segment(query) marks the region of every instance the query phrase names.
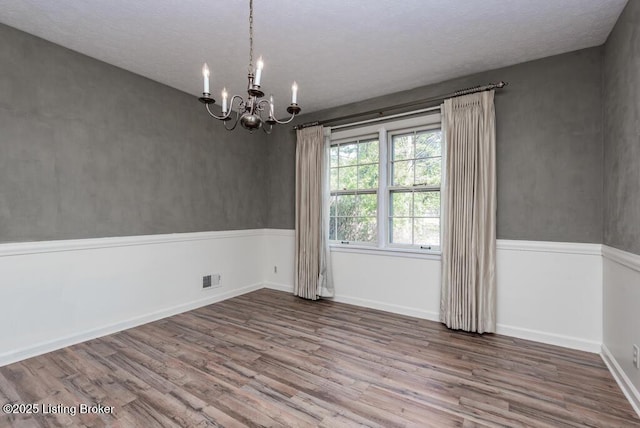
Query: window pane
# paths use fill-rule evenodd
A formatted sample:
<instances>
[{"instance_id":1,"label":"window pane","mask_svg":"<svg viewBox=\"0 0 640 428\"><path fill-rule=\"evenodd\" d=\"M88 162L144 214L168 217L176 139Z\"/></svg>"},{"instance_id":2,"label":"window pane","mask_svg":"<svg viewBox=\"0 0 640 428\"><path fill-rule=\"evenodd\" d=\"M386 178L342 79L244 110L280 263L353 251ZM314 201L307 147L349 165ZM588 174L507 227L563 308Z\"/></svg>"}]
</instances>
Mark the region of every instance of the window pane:
<instances>
[{"instance_id":1,"label":"window pane","mask_svg":"<svg viewBox=\"0 0 640 428\"><path fill-rule=\"evenodd\" d=\"M377 194L363 194L358 196L359 200L359 204L358 215L362 216L373 217L377 216Z\"/></svg>"},{"instance_id":2,"label":"window pane","mask_svg":"<svg viewBox=\"0 0 640 428\"><path fill-rule=\"evenodd\" d=\"M337 239L352 242L375 242L377 239L377 227L375 218L363 217L339 217L336 219L337 223Z\"/></svg>"},{"instance_id":3,"label":"window pane","mask_svg":"<svg viewBox=\"0 0 640 428\"><path fill-rule=\"evenodd\" d=\"M412 219L402 218L390 218L390 242L398 244L412 244Z\"/></svg>"},{"instance_id":4,"label":"window pane","mask_svg":"<svg viewBox=\"0 0 640 428\"><path fill-rule=\"evenodd\" d=\"M414 215L420 217L440 217L440 192L416 192L414 195Z\"/></svg>"},{"instance_id":5,"label":"window pane","mask_svg":"<svg viewBox=\"0 0 640 428\"><path fill-rule=\"evenodd\" d=\"M337 197L335 196L330 196L329 201L330 202L329 209L330 213L330 217L334 217L338 214L336 213Z\"/></svg>"},{"instance_id":6,"label":"window pane","mask_svg":"<svg viewBox=\"0 0 640 428\"><path fill-rule=\"evenodd\" d=\"M337 201L337 209L336 216L356 216L356 195L336 195Z\"/></svg>"},{"instance_id":7,"label":"window pane","mask_svg":"<svg viewBox=\"0 0 640 428\"><path fill-rule=\"evenodd\" d=\"M440 218L417 218L414 220L415 234L415 245L434 246L440 246Z\"/></svg>"},{"instance_id":8,"label":"window pane","mask_svg":"<svg viewBox=\"0 0 640 428\"><path fill-rule=\"evenodd\" d=\"M414 161L401 161L392 163L393 173L393 179L392 184L395 186L409 186L413 185L414 179L413 165Z\"/></svg>"},{"instance_id":9,"label":"window pane","mask_svg":"<svg viewBox=\"0 0 640 428\"><path fill-rule=\"evenodd\" d=\"M349 167L339 168L339 177L338 190L352 190L357 189L357 166L353 166Z\"/></svg>"},{"instance_id":10,"label":"window pane","mask_svg":"<svg viewBox=\"0 0 640 428\"><path fill-rule=\"evenodd\" d=\"M377 223L375 218L366 217L356 218L357 224L357 231L354 240L362 242L375 242L377 239Z\"/></svg>"},{"instance_id":11,"label":"window pane","mask_svg":"<svg viewBox=\"0 0 640 428\"><path fill-rule=\"evenodd\" d=\"M336 218L334 217L330 217L329 234L329 239L331 240L335 240L336 238Z\"/></svg>"},{"instance_id":12,"label":"window pane","mask_svg":"<svg viewBox=\"0 0 640 428\"><path fill-rule=\"evenodd\" d=\"M417 134L416 139L416 158L433 157L441 156L441 131L434 132L433 130L428 132L421 132Z\"/></svg>"},{"instance_id":13,"label":"window pane","mask_svg":"<svg viewBox=\"0 0 640 428\"><path fill-rule=\"evenodd\" d=\"M411 192L392 192L390 196L390 216L394 216L407 217L412 216L412 209L413 211L412 202L413 196Z\"/></svg>"},{"instance_id":14,"label":"window pane","mask_svg":"<svg viewBox=\"0 0 640 428\"><path fill-rule=\"evenodd\" d=\"M337 167L338 165L338 146L332 146L330 149L330 167Z\"/></svg>"},{"instance_id":15,"label":"window pane","mask_svg":"<svg viewBox=\"0 0 640 428\"><path fill-rule=\"evenodd\" d=\"M333 192L333 190L337 190L339 189L338 184L339 186L338 179L338 175L339 169L337 168L331 168L330 173L330 188Z\"/></svg>"},{"instance_id":16,"label":"window pane","mask_svg":"<svg viewBox=\"0 0 640 428\"><path fill-rule=\"evenodd\" d=\"M393 141L393 155L392 160L397 160L410 159L414 158L414 153L413 134L406 134L400 135L393 136L392 143Z\"/></svg>"},{"instance_id":17,"label":"window pane","mask_svg":"<svg viewBox=\"0 0 640 428\"><path fill-rule=\"evenodd\" d=\"M357 226L356 223L356 219L352 217L337 217L337 240L354 241L355 239Z\"/></svg>"},{"instance_id":18,"label":"window pane","mask_svg":"<svg viewBox=\"0 0 640 428\"><path fill-rule=\"evenodd\" d=\"M373 164L371 165L363 165L358 167L358 172L359 176L358 180L358 189L374 189L378 187L378 164Z\"/></svg>"},{"instance_id":19,"label":"window pane","mask_svg":"<svg viewBox=\"0 0 640 428\"><path fill-rule=\"evenodd\" d=\"M339 165L342 166L354 165L357 164L357 155L358 143L352 143L344 144L339 146Z\"/></svg>"},{"instance_id":20,"label":"window pane","mask_svg":"<svg viewBox=\"0 0 640 428\"><path fill-rule=\"evenodd\" d=\"M416 173L415 184L434 185L439 185L441 180L441 158L431 158L433 159L416 160L415 163Z\"/></svg>"},{"instance_id":21,"label":"window pane","mask_svg":"<svg viewBox=\"0 0 640 428\"><path fill-rule=\"evenodd\" d=\"M378 140L368 140L370 141L361 142L359 146L358 159L358 164L369 163L377 163L379 158L378 147L379 147Z\"/></svg>"}]
</instances>

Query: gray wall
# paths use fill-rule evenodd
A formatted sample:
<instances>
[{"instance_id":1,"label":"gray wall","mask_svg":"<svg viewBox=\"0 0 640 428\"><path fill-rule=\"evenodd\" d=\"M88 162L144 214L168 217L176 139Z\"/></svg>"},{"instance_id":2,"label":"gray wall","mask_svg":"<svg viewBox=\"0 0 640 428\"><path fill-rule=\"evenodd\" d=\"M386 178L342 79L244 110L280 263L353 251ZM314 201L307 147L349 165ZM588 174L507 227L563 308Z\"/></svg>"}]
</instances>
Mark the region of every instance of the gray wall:
<instances>
[{"instance_id":1,"label":"gray wall","mask_svg":"<svg viewBox=\"0 0 640 428\"><path fill-rule=\"evenodd\" d=\"M263 228L266 222L266 165L266 134L224 131L220 122L210 119L195 97L0 24L0 242L45 240L253 228Z\"/></svg>"},{"instance_id":2,"label":"gray wall","mask_svg":"<svg viewBox=\"0 0 640 428\"><path fill-rule=\"evenodd\" d=\"M604 229L604 244L640 255L640 1L631 0L627 5L609 37L605 46L604 63Z\"/></svg>"},{"instance_id":3,"label":"gray wall","mask_svg":"<svg viewBox=\"0 0 640 428\"><path fill-rule=\"evenodd\" d=\"M220 123L210 120L194 97L10 28L0 26L0 242L115 236L267 227L294 228L294 201L295 135L288 126L277 127L272 135L224 131ZM602 113L601 108L602 48L592 48L462 78L302 116L299 122L344 115L445 93L457 89L502 79L511 85L497 94L498 238L602 243Z\"/></svg>"},{"instance_id":4,"label":"gray wall","mask_svg":"<svg viewBox=\"0 0 640 428\"><path fill-rule=\"evenodd\" d=\"M497 238L602 243L602 119L601 100L602 78L602 48L591 48L487 72L345 106L301 117L298 123L345 115L442 94L462 88L503 80L510 85L496 95L498 205ZM294 228L294 197L295 135L290 129L279 128L271 137L268 156L269 198L268 226L274 228Z\"/></svg>"}]
</instances>

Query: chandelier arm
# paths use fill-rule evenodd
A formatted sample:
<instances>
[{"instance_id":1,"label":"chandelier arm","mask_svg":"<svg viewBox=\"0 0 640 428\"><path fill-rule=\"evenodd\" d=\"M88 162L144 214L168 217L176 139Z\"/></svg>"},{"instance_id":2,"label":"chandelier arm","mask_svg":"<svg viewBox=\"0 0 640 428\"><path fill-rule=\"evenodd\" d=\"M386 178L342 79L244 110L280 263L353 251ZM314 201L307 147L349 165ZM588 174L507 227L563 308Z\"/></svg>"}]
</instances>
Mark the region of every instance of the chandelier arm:
<instances>
[{"instance_id":1,"label":"chandelier arm","mask_svg":"<svg viewBox=\"0 0 640 428\"><path fill-rule=\"evenodd\" d=\"M241 109L243 105L244 101L242 97L237 95L233 95L229 103L229 109L226 114L222 115L223 116L218 116L212 112L211 111L208 103L206 104L205 105L209 115L219 120L227 120L230 116L233 110L233 108L232 110L234 100L238 99L239 101L239 108Z\"/></svg>"},{"instance_id":2,"label":"chandelier arm","mask_svg":"<svg viewBox=\"0 0 640 428\"><path fill-rule=\"evenodd\" d=\"M256 108L257 110L264 111L263 103L265 105L270 105L270 101L266 99L262 99L257 103Z\"/></svg>"},{"instance_id":3,"label":"chandelier arm","mask_svg":"<svg viewBox=\"0 0 640 428\"><path fill-rule=\"evenodd\" d=\"M231 128L227 127L227 121L223 121L223 125L227 131L233 131L236 127L240 116L238 111L236 111L236 116L232 127Z\"/></svg>"},{"instance_id":4,"label":"chandelier arm","mask_svg":"<svg viewBox=\"0 0 640 428\"><path fill-rule=\"evenodd\" d=\"M296 113L292 113L291 117L287 120L283 121L281 121L274 117L271 118L272 121L279 124L287 124L291 122L296 116Z\"/></svg>"},{"instance_id":5,"label":"chandelier arm","mask_svg":"<svg viewBox=\"0 0 640 428\"><path fill-rule=\"evenodd\" d=\"M236 99L239 101L238 104L238 109L243 110L245 101L244 100L241 96L237 95L233 95L230 100L229 105L229 110L227 113L227 117L229 116L232 110L233 104Z\"/></svg>"},{"instance_id":6,"label":"chandelier arm","mask_svg":"<svg viewBox=\"0 0 640 428\"><path fill-rule=\"evenodd\" d=\"M209 106L209 104L205 104L207 112L209 113L209 115L217 119L222 120L223 120L229 116L228 112L226 115L220 116L215 115L210 109Z\"/></svg>"}]
</instances>

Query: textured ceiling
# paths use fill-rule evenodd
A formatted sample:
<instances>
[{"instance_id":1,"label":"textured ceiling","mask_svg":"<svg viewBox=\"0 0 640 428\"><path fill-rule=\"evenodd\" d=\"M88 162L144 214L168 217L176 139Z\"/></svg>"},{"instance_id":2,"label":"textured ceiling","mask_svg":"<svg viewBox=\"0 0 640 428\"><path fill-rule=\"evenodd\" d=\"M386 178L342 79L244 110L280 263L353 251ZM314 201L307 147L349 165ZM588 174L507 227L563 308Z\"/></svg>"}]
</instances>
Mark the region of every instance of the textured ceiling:
<instances>
[{"instance_id":1,"label":"textured ceiling","mask_svg":"<svg viewBox=\"0 0 640 428\"><path fill-rule=\"evenodd\" d=\"M300 86L299 101L305 113L483 71L604 43L627 0L254 0L255 56L264 56L263 89L274 94L282 114L289 97L291 82L295 79ZM0 22L141 75L195 95L202 93L201 66L207 61L212 71L211 90L217 100L223 85L232 93L245 94L248 59L248 0L0 0Z\"/></svg>"}]
</instances>

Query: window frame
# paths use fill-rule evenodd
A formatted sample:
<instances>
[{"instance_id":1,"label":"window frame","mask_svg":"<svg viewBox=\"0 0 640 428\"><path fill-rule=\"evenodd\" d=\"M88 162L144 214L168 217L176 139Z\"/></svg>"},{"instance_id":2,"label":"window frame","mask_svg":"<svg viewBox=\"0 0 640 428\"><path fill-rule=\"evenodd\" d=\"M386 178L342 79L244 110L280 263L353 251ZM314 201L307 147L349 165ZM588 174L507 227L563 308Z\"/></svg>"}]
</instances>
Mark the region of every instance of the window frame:
<instances>
[{"instance_id":1,"label":"window frame","mask_svg":"<svg viewBox=\"0 0 640 428\"><path fill-rule=\"evenodd\" d=\"M440 161L441 159L441 176L439 185L423 185L403 186L395 186L392 184L393 178L393 137L397 135L402 135L421 132L438 130L442 132L441 124L439 123L404 129L400 129L388 132L387 150L388 156L387 161L387 179L386 188L387 196L386 215L385 220L386 224L390 229L391 217L391 194L394 192L400 192L404 191L412 194L426 192L433 192L437 191L440 195L439 223L440 245L436 246L427 246L420 244L411 244L395 243L391 242L391 230L387 230L386 239L386 243L389 248L395 248L416 249L429 251L437 253L441 253L442 238L443 196L442 198L444 175L444 137L441 138ZM413 219L422 217L411 216L412 217L405 217ZM427 157L423 159L430 159L435 157ZM415 232L412 225L412 234ZM420 158L414 158L411 160L417 160Z\"/></svg>"},{"instance_id":2,"label":"window frame","mask_svg":"<svg viewBox=\"0 0 640 428\"><path fill-rule=\"evenodd\" d=\"M330 153L332 147L337 146L346 145L351 143L356 144L365 143L374 140L378 140L378 184L376 188L357 189L344 189L335 191L336 196L343 195L353 195L357 198L358 195L365 194L375 194L378 200L376 207L376 224L379 220L379 212L380 207L378 194L380 190L380 146L379 135L376 133L367 133L356 136L338 139L330 139L328 147L329 159L329 184L331 175ZM343 245L353 245L370 247L376 246L377 242L356 241L346 241L337 239L328 241L332 243L339 243ZM329 187L329 205L328 209L330 210L330 202L334 192ZM340 217L358 218L363 216L336 216L336 223ZM357 161L353 166L368 165L374 165L371 163L361 164ZM340 168L346 168L338 163L337 169L339 174ZM380 232L378 227L376 227L376 235ZM329 221L331 217L329 211ZM377 241L381 238L377 236ZM332 233L329 230L329 236ZM327 224L331 224L330 220ZM336 239L337 237L337 229L336 231ZM341 151L338 148L338 153ZM339 182L339 175L338 176L338 184ZM356 179L359 181L359 177Z\"/></svg>"},{"instance_id":3,"label":"window frame","mask_svg":"<svg viewBox=\"0 0 640 428\"><path fill-rule=\"evenodd\" d=\"M330 137L326 139L327 157L330 152L331 146L355 140L363 141L377 134L379 145L378 175L377 236L377 242L342 242L338 240L328 240L332 251L365 253L372 254L382 254L432 259L439 259L441 253L443 220L444 216L444 201L446 153L444 135L441 144L441 155L442 163L440 188L440 248L420 248L420 245L392 244L389 236L390 218L390 197L392 189L391 182L391 154L392 135L418 131L442 129L440 111L436 110L419 116L385 121L361 126L342 126L338 129L331 129ZM330 219L330 209L328 205L325 211L326 219ZM332 166L328 159L328 170ZM328 189L329 198L332 190Z\"/></svg>"}]
</instances>

